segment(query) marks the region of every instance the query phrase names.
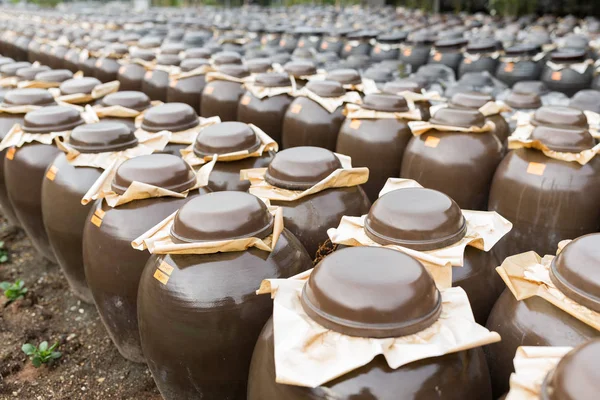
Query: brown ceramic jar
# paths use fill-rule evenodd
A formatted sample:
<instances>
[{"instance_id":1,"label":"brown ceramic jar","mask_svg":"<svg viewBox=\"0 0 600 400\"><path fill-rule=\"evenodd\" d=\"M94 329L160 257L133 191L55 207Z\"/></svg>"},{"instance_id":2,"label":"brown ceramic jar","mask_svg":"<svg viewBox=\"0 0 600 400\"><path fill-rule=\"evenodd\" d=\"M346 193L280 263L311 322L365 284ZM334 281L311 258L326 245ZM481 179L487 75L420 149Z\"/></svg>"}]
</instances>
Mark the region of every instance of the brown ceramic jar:
<instances>
[{"instance_id":1,"label":"brown ceramic jar","mask_svg":"<svg viewBox=\"0 0 600 400\"><path fill-rule=\"evenodd\" d=\"M147 252L138 251L131 247L131 242L178 209L191 198L206 193L206 189L202 188L190 193L187 198L163 197L138 200L112 208L103 201L98 201L93 205L85 224L83 236L83 258L86 278L102 321L115 345L123 357L134 362L144 362L144 357L141 349L137 318L137 296L139 280L144 267L150 256ZM180 192L195 185L194 171L181 158L166 154L153 154L138 157L125 161L118 169L112 184L112 189L121 195L133 180Z\"/></svg>"},{"instance_id":2,"label":"brown ceramic jar","mask_svg":"<svg viewBox=\"0 0 600 400\"><path fill-rule=\"evenodd\" d=\"M342 112L343 107L338 107L332 114L311 98L299 96L295 98L286 111L283 122L282 133L282 143L284 148L288 148L300 146L311 146L320 147L334 151L335 149L339 130L345 118ZM324 80L326 81L310 81L305 87L322 98L345 96L345 90L339 82Z\"/></svg>"},{"instance_id":3,"label":"brown ceramic jar","mask_svg":"<svg viewBox=\"0 0 600 400\"><path fill-rule=\"evenodd\" d=\"M33 67L28 67L22 68L17 71L16 75L19 81L29 81L34 80L35 77L38 73L48 71L51 69L47 66L31 66Z\"/></svg>"},{"instance_id":4,"label":"brown ceramic jar","mask_svg":"<svg viewBox=\"0 0 600 400\"><path fill-rule=\"evenodd\" d=\"M82 300L89 303L93 303L93 299L86 282L83 264L82 246L84 226L93 204L82 205L81 200L89 189L103 173L102 169L91 167L75 167L68 162L65 153L60 153L50 165L42 185L42 211L44 223L49 240L57 260L74 294ZM70 146L83 154L111 152L122 151L137 145L137 141L131 128L120 122L100 122L99 123L82 125L73 130L68 141Z\"/></svg>"},{"instance_id":5,"label":"brown ceramic jar","mask_svg":"<svg viewBox=\"0 0 600 400\"><path fill-rule=\"evenodd\" d=\"M533 112L542 106L542 101L540 95L530 92L525 93L523 92L519 92L513 89L509 94L505 100L505 103L512 108L512 111L504 113L505 120L509 123L510 132L514 132L517 126L518 121L511 117L517 112L525 113L525 114ZM519 84L517 83L515 87Z\"/></svg>"},{"instance_id":6,"label":"brown ceramic jar","mask_svg":"<svg viewBox=\"0 0 600 400\"><path fill-rule=\"evenodd\" d=\"M200 113L201 92L206 84L205 75L196 75L190 77L170 82L167 92L167 102L178 102L188 104L198 113ZM184 59L180 65L181 71L185 73L193 70L204 65L209 65L208 60L202 59Z\"/></svg>"},{"instance_id":7,"label":"brown ceramic jar","mask_svg":"<svg viewBox=\"0 0 600 400\"><path fill-rule=\"evenodd\" d=\"M296 83L298 88L305 86L307 82L306 77L317 74L317 70L316 66L313 61L305 60L296 60L287 62L284 66L284 71L295 78Z\"/></svg>"},{"instance_id":8,"label":"brown ceramic jar","mask_svg":"<svg viewBox=\"0 0 600 400\"><path fill-rule=\"evenodd\" d=\"M106 47L105 51L112 53L110 57L102 56L98 58L94 66L94 76L102 82L105 83L112 81L117 80L120 67L119 59L125 56L128 52L128 46L120 43L114 43Z\"/></svg>"},{"instance_id":9,"label":"brown ceramic jar","mask_svg":"<svg viewBox=\"0 0 600 400\"><path fill-rule=\"evenodd\" d=\"M574 49L563 50L565 49L551 53L550 62L565 67L561 71L556 71L547 64L543 69L541 75L540 80L545 83L550 90L564 93L566 96L571 97L580 90L586 89L590 88L594 76L593 69L593 65L589 64L581 73L569 67L570 64L580 64L586 62L587 58L587 52L583 49L578 50Z\"/></svg>"},{"instance_id":10,"label":"brown ceramic jar","mask_svg":"<svg viewBox=\"0 0 600 400\"><path fill-rule=\"evenodd\" d=\"M102 83L98 79L91 77L83 77L81 78L70 79L63 82L60 86L60 91L62 96L82 93L83 94L91 94L94 88ZM76 103L79 105L83 106L87 104L90 104L96 100L92 100L92 102L88 103Z\"/></svg>"},{"instance_id":11,"label":"brown ceramic jar","mask_svg":"<svg viewBox=\"0 0 600 400\"><path fill-rule=\"evenodd\" d=\"M78 72L80 70L79 66L79 62L81 51L81 49L77 47L71 47L65 54L63 58L63 67L69 70L74 73Z\"/></svg>"},{"instance_id":12,"label":"brown ceramic jar","mask_svg":"<svg viewBox=\"0 0 600 400\"><path fill-rule=\"evenodd\" d=\"M600 336L600 332L545 300L536 296L518 302L509 289L505 289L492 310L486 326L500 334L503 341L487 346L485 350L491 373L494 395L498 396L507 391L510 374L513 370L513 358L518 346L576 346L596 337ZM579 238L569 243L552 262L550 269L550 278L561 292L569 298L587 307L596 312L600 312L600 275L597 268L600 258L598 251L600 247L600 234L591 234Z\"/></svg>"},{"instance_id":13,"label":"brown ceramic jar","mask_svg":"<svg viewBox=\"0 0 600 400\"><path fill-rule=\"evenodd\" d=\"M209 400L245 400L249 368L253 349L262 327L272 313L272 303L268 296L258 296L254 294L263 279L287 278L312 267L311 259L293 234L284 229L271 253L252 247L242 251L197 255L153 255L146 265L140 281L138 300L138 316L143 350L154 379L164 399L171 400L202 398ZM215 241L254 236L264 238L272 233L273 219L263 202L250 194L237 192L221 192L208 194L189 201L178 211L171 233L172 237L182 242ZM157 266L165 263L173 269L165 285L153 277Z\"/></svg>"},{"instance_id":14,"label":"brown ceramic jar","mask_svg":"<svg viewBox=\"0 0 600 400\"><path fill-rule=\"evenodd\" d=\"M215 154L226 154L234 152L248 150L250 153L259 149L261 142L250 126L244 123L231 121L217 124L204 128L198 135L194 144L194 154L199 157L206 157ZM240 171L246 169L267 167L273 158L273 154L266 152L261 157L250 157L234 161L218 161L211 172L207 188L214 192L221 191L248 191L251 182L240 180Z\"/></svg>"},{"instance_id":15,"label":"brown ceramic jar","mask_svg":"<svg viewBox=\"0 0 600 400\"><path fill-rule=\"evenodd\" d=\"M452 131L448 132L433 129L411 139L407 146L402 163L400 177L414 179L425 187L438 190L450 196L462 209L481 210L486 209L490 186L496 168L502 159L503 151L501 141L491 132L476 133ZM447 108L442 108L431 117L430 122L435 124L461 127L482 126L486 123L484 116L477 111Z\"/></svg>"},{"instance_id":16,"label":"brown ceramic jar","mask_svg":"<svg viewBox=\"0 0 600 400\"><path fill-rule=\"evenodd\" d=\"M148 109L144 114L140 128L148 132L155 133L162 131L178 132L187 130L195 127L199 125L199 119L194 109L189 105L182 103L166 103ZM163 150L164 153L172 154L177 156L181 156L180 150L189 146L189 143L180 143L170 142Z\"/></svg>"},{"instance_id":17,"label":"brown ceramic jar","mask_svg":"<svg viewBox=\"0 0 600 400\"><path fill-rule=\"evenodd\" d=\"M151 102L149 97L145 93L137 91L121 91L107 95L99 101L101 107L119 106L135 110L141 112L151 107ZM135 129L135 118L109 117L104 117L101 121L108 121L121 122L123 123L132 129Z\"/></svg>"},{"instance_id":18,"label":"brown ceramic jar","mask_svg":"<svg viewBox=\"0 0 600 400\"><path fill-rule=\"evenodd\" d=\"M123 65L118 70L117 78L120 83L120 90L127 91L142 91L142 82L147 72L144 66L137 63L131 62L131 63ZM132 59L140 59L144 61L150 62L155 59L154 51L142 49L138 49L131 52L130 55Z\"/></svg>"},{"instance_id":19,"label":"brown ceramic jar","mask_svg":"<svg viewBox=\"0 0 600 400\"><path fill-rule=\"evenodd\" d=\"M238 104L237 115L238 122L251 123L257 126L263 130L281 146L282 145L281 134L284 116L287 109L293 99L289 94L282 94L260 99L253 95L250 91L246 91ZM287 74L277 73L263 73L256 76L253 83L256 87L269 89L290 86L290 78Z\"/></svg>"},{"instance_id":20,"label":"brown ceramic jar","mask_svg":"<svg viewBox=\"0 0 600 400\"><path fill-rule=\"evenodd\" d=\"M158 100L163 102L167 102L167 90L169 86L169 74L167 71L160 69L156 69L145 72L140 89L153 100ZM179 65L181 60L178 55L163 54L156 57L157 65L166 67Z\"/></svg>"},{"instance_id":21,"label":"brown ceramic jar","mask_svg":"<svg viewBox=\"0 0 600 400\"><path fill-rule=\"evenodd\" d=\"M47 106L56 104L50 93L42 89L15 89L10 91L5 95L1 106L7 108L26 105ZM0 151L0 206L4 216L11 225L19 226L20 224L9 198L5 184L4 167L4 161L7 150ZM0 140L3 139L15 124L23 125L24 114L0 113Z\"/></svg>"},{"instance_id":22,"label":"brown ceramic jar","mask_svg":"<svg viewBox=\"0 0 600 400\"><path fill-rule=\"evenodd\" d=\"M465 74L471 72L482 72L487 71L489 74L494 75L496 71L499 62L498 57L493 57L494 53L495 53L502 48L501 43L494 39L482 38L482 39L471 41L466 47L466 53L458 69L458 76L459 78Z\"/></svg>"},{"instance_id":23,"label":"brown ceramic jar","mask_svg":"<svg viewBox=\"0 0 600 400\"><path fill-rule=\"evenodd\" d=\"M41 82L54 83L58 85L65 81L73 78L73 72L67 69L58 69L56 70L52 70L40 72L36 74L34 79Z\"/></svg>"},{"instance_id":24,"label":"brown ceramic jar","mask_svg":"<svg viewBox=\"0 0 600 400\"><path fill-rule=\"evenodd\" d=\"M582 90L576 93L572 98L569 104L570 107L576 108L583 111L591 111L600 114L600 91L589 89L591 90Z\"/></svg>"},{"instance_id":25,"label":"brown ceramic jar","mask_svg":"<svg viewBox=\"0 0 600 400\"><path fill-rule=\"evenodd\" d=\"M340 129L337 141L336 152L350 156L354 167L369 167L369 181L362 185L367 195L371 201L375 201L380 191L389 177L399 177L400 169L405 148L412 135L405 119L391 118L345 120ZM388 94L371 94L364 97L361 107L365 109L388 113L405 112L409 110L406 100L402 97Z\"/></svg>"},{"instance_id":26,"label":"brown ceramic jar","mask_svg":"<svg viewBox=\"0 0 600 400\"><path fill-rule=\"evenodd\" d=\"M346 335L377 338L400 337L424 330L436 321L441 311L440 294L431 278L421 263L409 256L394 250L370 247L356 247L339 250L326 257L316 266L302 292L301 299L302 306L308 316L326 328ZM395 369L389 367L383 356L377 356L370 362L316 388L310 388L276 383L275 378L273 323L270 319L261 332L253 354L248 386L248 400L274 400L327 399L334 393L336 399L403 400L432 399L436 398L486 400L492 399L487 365L481 347L416 361Z\"/></svg>"},{"instance_id":27,"label":"brown ceramic jar","mask_svg":"<svg viewBox=\"0 0 600 400\"><path fill-rule=\"evenodd\" d=\"M46 259L55 262L55 257L52 251L44 225L42 216L41 195L42 185L47 168L61 151L53 145L48 145L33 141L18 148L9 158L8 153L4 160L4 173L6 188L10 201L21 224L34 246ZM64 131L69 131L84 123L78 111L71 107L63 106L50 106L27 113L24 118L23 129L27 133L41 134Z\"/></svg>"},{"instance_id":28,"label":"brown ceramic jar","mask_svg":"<svg viewBox=\"0 0 600 400\"><path fill-rule=\"evenodd\" d=\"M222 80L214 80L206 84L202 92L201 111L200 115L206 117L219 116L222 121L237 121L237 110L239 101L245 91L242 84L237 82ZM245 78L250 74L246 66L235 64L219 65L218 71L224 74L237 78Z\"/></svg>"},{"instance_id":29,"label":"brown ceramic jar","mask_svg":"<svg viewBox=\"0 0 600 400\"><path fill-rule=\"evenodd\" d=\"M307 250L310 256L314 258L319 248L328 238L327 229L337 226L344 215L359 216L367 212L371 204L362 188L358 186L339 188L332 188L292 201L278 201L272 200L271 204L283 207L285 226L294 234ZM313 147L298 147L290 149L283 150L274 157L267 170L265 180L270 184L278 188L292 190L305 190L311 187L341 167L340 160L329 150Z\"/></svg>"},{"instance_id":30,"label":"brown ceramic jar","mask_svg":"<svg viewBox=\"0 0 600 400\"><path fill-rule=\"evenodd\" d=\"M460 109L464 109L477 110L487 103L495 100L491 95L477 92L465 92L455 94L448 103L449 107ZM505 143L511 132L509 125L501 114L496 114L492 115L485 116L486 121L490 121L493 122L495 127L492 132L496 135L501 142Z\"/></svg>"},{"instance_id":31,"label":"brown ceramic jar","mask_svg":"<svg viewBox=\"0 0 600 400\"><path fill-rule=\"evenodd\" d=\"M463 48L467 45L468 41L462 38L451 38L449 39L441 39L435 42L433 54L429 56L428 64L442 64L447 66L453 70L456 74L463 59Z\"/></svg>"},{"instance_id":32,"label":"brown ceramic jar","mask_svg":"<svg viewBox=\"0 0 600 400\"><path fill-rule=\"evenodd\" d=\"M101 50L105 47L106 43L98 40L94 40L86 44L86 50L88 50L89 54L87 58L82 60L81 56L84 52L80 53L79 68L83 73L85 77L93 77L94 73L95 65L98 59L98 55Z\"/></svg>"},{"instance_id":33,"label":"brown ceramic jar","mask_svg":"<svg viewBox=\"0 0 600 400\"><path fill-rule=\"evenodd\" d=\"M543 64L535 57L542 51L539 45L523 43L510 47L505 50L506 56L511 59L501 59L495 74L496 78L511 87L516 83L520 81L537 80L541 75ZM513 58L517 58L519 61L509 61Z\"/></svg>"},{"instance_id":34,"label":"brown ceramic jar","mask_svg":"<svg viewBox=\"0 0 600 400\"><path fill-rule=\"evenodd\" d=\"M410 79L401 79L396 81L386 83L383 88L383 93L393 94L397 95L404 91L407 91L422 94L424 86L416 80ZM430 111L431 103L428 101L415 101L414 103L416 108L418 108L421 114L421 118L423 121L427 121L431 118Z\"/></svg>"}]
</instances>

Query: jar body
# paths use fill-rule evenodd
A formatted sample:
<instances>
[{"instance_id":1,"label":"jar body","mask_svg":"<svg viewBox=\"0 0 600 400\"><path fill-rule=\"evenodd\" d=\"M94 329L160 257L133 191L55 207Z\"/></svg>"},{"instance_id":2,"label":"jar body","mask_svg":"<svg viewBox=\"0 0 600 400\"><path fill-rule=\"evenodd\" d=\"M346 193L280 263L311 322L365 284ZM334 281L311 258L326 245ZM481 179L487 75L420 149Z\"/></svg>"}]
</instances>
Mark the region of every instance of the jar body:
<instances>
[{"instance_id":1,"label":"jar body","mask_svg":"<svg viewBox=\"0 0 600 400\"><path fill-rule=\"evenodd\" d=\"M92 207L91 203L85 206L81 204L81 199L102 173L100 169L89 167L75 167L69 164L64 153L60 153L49 166L54 167L55 173L47 173L43 181L41 198L43 219L47 234L54 253L72 291L77 297L86 302L93 303L93 299L87 284L84 271L82 250L84 225L88 217L89 211Z\"/></svg>"},{"instance_id":2,"label":"jar body","mask_svg":"<svg viewBox=\"0 0 600 400\"><path fill-rule=\"evenodd\" d=\"M74 73L79 72L79 64L80 50L76 48L73 48L68 50L65 54L63 58L63 64L64 68L69 70Z\"/></svg>"},{"instance_id":3,"label":"jar body","mask_svg":"<svg viewBox=\"0 0 600 400\"><path fill-rule=\"evenodd\" d=\"M347 43L342 48L340 57L345 59L349 56L354 55L368 55L371 51L371 46L369 42L361 40L355 47Z\"/></svg>"},{"instance_id":4,"label":"jar body","mask_svg":"<svg viewBox=\"0 0 600 400\"><path fill-rule=\"evenodd\" d=\"M544 66L541 76L541 81L545 83L550 90L560 92L567 96L572 97L576 93L581 90L590 88L591 83L593 79L593 69L590 65L582 74L570 68L565 68L559 71L555 71L548 66Z\"/></svg>"},{"instance_id":5,"label":"jar body","mask_svg":"<svg viewBox=\"0 0 600 400\"><path fill-rule=\"evenodd\" d=\"M495 128L492 131L498 138L502 144L506 147L507 140L512 132L510 127L508 123L504 117L500 113L495 115L487 116L486 119L494 123Z\"/></svg>"},{"instance_id":6,"label":"jar body","mask_svg":"<svg viewBox=\"0 0 600 400\"><path fill-rule=\"evenodd\" d=\"M200 113L201 95L203 89L206 83L204 74L183 79L176 82L175 86L168 85L167 94L167 102L181 102L190 105L198 113Z\"/></svg>"},{"instance_id":7,"label":"jar body","mask_svg":"<svg viewBox=\"0 0 600 400\"><path fill-rule=\"evenodd\" d=\"M284 116L293 99L290 95L284 94L260 99L256 97L249 92L246 92L239 102L237 112L237 117L238 121L246 123L251 123L257 126L264 131L282 147L282 128Z\"/></svg>"},{"instance_id":8,"label":"jar body","mask_svg":"<svg viewBox=\"0 0 600 400\"><path fill-rule=\"evenodd\" d=\"M43 222L41 198L42 185L47 168L61 151L54 146L33 142L16 149L12 160L5 156L4 169L6 187L10 201L23 228L35 247L42 256L52 262L56 262Z\"/></svg>"},{"instance_id":9,"label":"jar body","mask_svg":"<svg viewBox=\"0 0 600 400\"><path fill-rule=\"evenodd\" d=\"M538 62L523 60L524 61L512 62L500 62L495 75L498 79L510 87L511 87L516 83L520 81L539 80L542 70L542 66L540 62Z\"/></svg>"},{"instance_id":10,"label":"jar body","mask_svg":"<svg viewBox=\"0 0 600 400\"><path fill-rule=\"evenodd\" d=\"M400 53L400 48L394 48L387 50L383 50L380 46L376 44L372 49L370 53L370 58L375 62L379 62L385 60L398 60Z\"/></svg>"},{"instance_id":11,"label":"jar body","mask_svg":"<svg viewBox=\"0 0 600 400\"><path fill-rule=\"evenodd\" d=\"M452 69L456 74L463 59L463 55L461 52L454 50L456 51L436 51L432 56L431 54L428 60L428 64L440 64L445 65Z\"/></svg>"},{"instance_id":12,"label":"jar body","mask_svg":"<svg viewBox=\"0 0 600 400\"><path fill-rule=\"evenodd\" d=\"M383 356L378 356L369 363L317 388L309 388L275 383L274 347L272 318L261 332L253 354L248 383L248 400L307 400L328 399L334 392L336 400L368 399L373 400L429 400L433 399L456 400L470 399L477 400L492 400L488 370L483 351L479 348L413 362L394 370L389 367Z\"/></svg>"},{"instance_id":13,"label":"jar body","mask_svg":"<svg viewBox=\"0 0 600 400\"><path fill-rule=\"evenodd\" d=\"M133 63L121 66L118 72L117 77L120 83L119 91L142 91L142 82L144 78L146 71L144 67L138 64Z\"/></svg>"},{"instance_id":14,"label":"jar body","mask_svg":"<svg viewBox=\"0 0 600 400\"><path fill-rule=\"evenodd\" d=\"M207 186L210 190L215 192L220 191L238 191L247 192L250 187L250 181L244 180L240 180L240 171L244 169L259 168L267 167L275 154L266 153L259 157L251 157L235 161L225 162L217 162L213 168L209 178L209 182Z\"/></svg>"},{"instance_id":15,"label":"jar body","mask_svg":"<svg viewBox=\"0 0 600 400\"><path fill-rule=\"evenodd\" d=\"M201 116L206 118L214 116L219 116L222 122L229 121L237 121L237 113L238 103L245 91L242 85L236 82L216 80L207 83L202 92L201 112Z\"/></svg>"},{"instance_id":16,"label":"jar body","mask_svg":"<svg viewBox=\"0 0 600 400\"><path fill-rule=\"evenodd\" d=\"M151 100L158 100L163 102L167 102L167 89L169 85L169 76L168 72L160 70L155 70L153 71L147 71L142 81L141 87L141 91L145 93Z\"/></svg>"},{"instance_id":17,"label":"jar body","mask_svg":"<svg viewBox=\"0 0 600 400\"><path fill-rule=\"evenodd\" d=\"M198 255L153 255L148 262L141 277L138 300L138 316L143 350L155 381L164 399L169 400L207 399L222 400L245 399L248 374L253 349L261 329L272 313L272 301L269 296L259 296L254 293L263 279L287 278L312 267L311 260L295 237L284 228L272 254L252 247L246 251ZM158 281L153 275L162 261L174 268L166 284Z\"/></svg>"},{"instance_id":18,"label":"jar body","mask_svg":"<svg viewBox=\"0 0 600 400\"><path fill-rule=\"evenodd\" d=\"M411 65L411 71L417 71L421 66L426 64L429 58L431 46L425 45L410 45L403 48L400 54L400 59L403 63Z\"/></svg>"},{"instance_id":19,"label":"jar body","mask_svg":"<svg viewBox=\"0 0 600 400\"><path fill-rule=\"evenodd\" d=\"M4 216L12 226L20 226L20 223L15 213L13 206L10 201L6 187L4 172L4 162L7 149L0 151L0 207ZM23 124L23 115L17 115L2 113L4 114L0 114L0 139L3 139L13 126L15 124Z\"/></svg>"},{"instance_id":20,"label":"jar body","mask_svg":"<svg viewBox=\"0 0 600 400\"><path fill-rule=\"evenodd\" d=\"M476 60L472 60L468 58L464 58L461 62L458 69L458 77L461 77L465 74L471 72L487 72L494 76L498 67L499 61L497 58L493 58L488 56L480 56L480 58Z\"/></svg>"},{"instance_id":21,"label":"jar body","mask_svg":"<svg viewBox=\"0 0 600 400\"><path fill-rule=\"evenodd\" d=\"M84 61L79 63L79 68L83 73L84 76L88 77L92 77L94 76L96 61L97 63L98 59L94 57L91 56Z\"/></svg>"},{"instance_id":22,"label":"jar body","mask_svg":"<svg viewBox=\"0 0 600 400\"><path fill-rule=\"evenodd\" d=\"M97 60L95 65L94 76L102 82L105 83L117 80L119 70L121 66L116 59L108 58L101 58Z\"/></svg>"}]
</instances>

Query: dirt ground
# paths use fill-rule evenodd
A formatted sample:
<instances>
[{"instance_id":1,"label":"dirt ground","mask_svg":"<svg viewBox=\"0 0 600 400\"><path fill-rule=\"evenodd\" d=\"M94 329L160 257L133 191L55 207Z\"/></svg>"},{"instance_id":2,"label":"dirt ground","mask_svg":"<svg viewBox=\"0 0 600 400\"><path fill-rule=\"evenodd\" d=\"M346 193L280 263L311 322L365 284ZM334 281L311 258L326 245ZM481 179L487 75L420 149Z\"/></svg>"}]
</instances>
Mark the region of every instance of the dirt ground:
<instances>
[{"instance_id":1,"label":"dirt ground","mask_svg":"<svg viewBox=\"0 0 600 400\"><path fill-rule=\"evenodd\" d=\"M145 365L132 363L122 358L111 342L100 320L94 306L80 302L70 291L59 267L44 260L33 248L23 232L7 225L6 221L0 217L0 240L4 240L9 253L9 262L0 265L0 282L22 279L29 290L25 298L7 305L4 297L0 291L0 400L11 399L27 400L68 399L131 399L160 400L161 396L155 386L149 371ZM25 342L36 345L45 340L52 344L58 340L62 357L51 365L34 368L28 358L20 349Z\"/></svg>"}]
</instances>

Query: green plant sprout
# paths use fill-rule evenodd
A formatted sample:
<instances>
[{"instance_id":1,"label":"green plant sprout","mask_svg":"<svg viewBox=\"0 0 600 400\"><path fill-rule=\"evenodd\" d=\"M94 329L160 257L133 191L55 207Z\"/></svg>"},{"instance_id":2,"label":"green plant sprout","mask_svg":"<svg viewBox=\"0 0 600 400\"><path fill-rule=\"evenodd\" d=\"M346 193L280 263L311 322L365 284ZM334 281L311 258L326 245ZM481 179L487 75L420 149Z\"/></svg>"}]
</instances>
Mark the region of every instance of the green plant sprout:
<instances>
[{"instance_id":1,"label":"green plant sprout","mask_svg":"<svg viewBox=\"0 0 600 400\"><path fill-rule=\"evenodd\" d=\"M49 348L47 340L40 343L39 347L34 346L34 345L27 343L22 346L22 351L28 356L32 363L34 367L39 368L43 362L45 364L51 360L60 358L62 355L62 353L54 350L58 347L58 342L57 342Z\"/></svg>"},{"instance_id":2,"label":"green plant sprout","mask_svg":"<svg viewBox=\"0 0 600 400\"><path fill-rule=\"evenodd\" d=\"M9 257L8 256L8 251L4 246L4 241L0 241L0 263L4 263L8 262Z\"/></svg>"},{"instance_id":3,"label":"green plant sprout","mask_svg":"<svg viewBox=\"0 0 600 400\"><path fill-rule=\"evenodd\" d=\"M0 282L0 289L4 291L4 296L8 299L9 303L23 298L28 291L28 289L24 286L24 282L21 280L17 280L14 284L9 282Z\"/></svg>"}]
</instances>

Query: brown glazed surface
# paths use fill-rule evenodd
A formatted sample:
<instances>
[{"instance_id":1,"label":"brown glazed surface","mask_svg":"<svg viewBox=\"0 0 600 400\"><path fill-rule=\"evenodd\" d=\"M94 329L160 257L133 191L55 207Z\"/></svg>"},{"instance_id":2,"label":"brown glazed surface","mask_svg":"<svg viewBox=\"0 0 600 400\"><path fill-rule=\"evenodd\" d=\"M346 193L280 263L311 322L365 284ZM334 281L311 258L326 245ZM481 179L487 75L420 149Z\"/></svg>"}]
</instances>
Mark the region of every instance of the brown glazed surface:
<instances>
[{"instance_id":1,"label":"brown glazed surface","mask_svg":"<svg viewBox=\"0 0 600 400\"><path fill-rule=\"evenodd\" d=\"M0 207L4 216L9 222L11 225L20 226L20 222L19 222L9 198L5 183L4 165L6 152L8 150L2 150L0 153ZM0 113L0 141L10 130L14 124L23 124L23 115L16 114Z\"/></svg>"},{"instance_id":2,"label":"brown glazed surface","mask_svg":"<svg viewBox=\"0 0 600 400\"><path fill-rule=\"evenodd\" d=\"M143 350L155 381L163 397L167 400L189 400L201 398L211 400L244 400L252 351L262 327L272 313L272 300L267 296L258 296L254 293L263 279L290 277L311 267L311 260L295 237L289 231L284 230L273 252L269 253L253 248L240 252L220 253L205 255L180 255L152 256L146 265L140 281L138 301L138 314ZM153 277L156 267L162 262L166 262L174 268L166 286Z\"/></svg>"},{"instance_id":3,"label":"brown glazed surface","mask_svg":"<svg viewBox=\"0 0 600 400\"><path fill-rule=\"evenodd\" d=\"M410 140L406 148L401 168L400 177L414 179L426 188L436 189L450 196L463 209L482 210L486 209L489 191L492 179L497 166L502 159L502 146L499 140L495 135L489 133L472 133L444 132L432 130Z\"/></svg>"},{"instance_id":4,"label":"brown glazed surface","mask_svg":"<svg viewBox=\"0 0 600 400\"><path fill-rule=\"evenodd\" d=\"M240 170L244 169L259 168L267 167L274 155L270 153L265 153L260 157L251 157L237 161L223 162L217 162L212 171L209 178L208 188L212 191L240 191L247 192L250 186L250 182L240 180Z\"/></svg>"},{"instance_id":5,"label":"brown glazed surface","mask_svg":"<svg viewBox=\"0 0 600 400\"><path fill-rule=\"evenodd\" d=\"M86 278L102 321L115 345L123 357L135 362L144 362L139 336L137 316L137 294L139 281L144 267L150 256L149 252L136 250L131 247L132 241L175 211L190 199L198 195L198 191L193 191L186 199L168 197L137 200L112 209L99 200L94 204L86 220L83 235L83 256ZM100 228L91 222L91 217L98 207L105 212ZM201 194L207 193L202 188Z\"/></svg>"},{"instance_id":6,"label":"brown glazed surface","mask_svg":"<svg viewBox=\"0 0 600 400\"><path fill-rule=\"evenodd\" d=\"M120 83L120 87L119 90L126 91L124 90L138 91L142 91L142 82L144 78L146 71L144 67L138 64L131 63L120 67L117 77Z\"/></svg>"},{"instance_id":7,"label":"brown glazed surface","mask_svg":"<svg viewBox=\"0 0 600 400\"><path fill-rule=\"evenodd\" d=\"M459 93L453 96L449 104L450 107L457 108L463 108L477 110L489 101L493 101L493 97L482 93L472 92L474 93ZM508 123L499 113L495 115L487 116L486 119L493 122L495 126L493 133L499 138L502 143L505 143L511 132Z\"/></svg>"},{"instance_id":8,"label":"brown glazed surface","mask_svg":"<svg viewBox=\"0 0 600 400\"><path fill-rule=\"evenodd\" d=\"M94 72L94 76L102 82L105 83L112 81L117 80L119 70L121 66L117 60L112 58L101 58L96 61Z\"/></svg>"},{"instance_id":9,"label":"brown glazed surface","mask_svg":"<svg viewBox=\"0 0 600 400\"><path fill-rule=\"evenodd\" d=\"M245 91L241 84L235 82L217 80L207 83L201 95L202 99L200 107L201 111L200 115L203 117L220 116L221 121L237 121L237 115L238 103Z\"/></svg>"},{"instance_id":10,"label":"brown glazed surface","mask_svg":"<svg viewBox=\"0 0 600 400\"><path fill-rule=\"evenodd\" d=\"M153 100L158 100L163 102L167 102L167 91L169 84L169 76L168 72L160 70L153 70L145 73L142 80L140 90Z\"/></svg>"},{"instance_id":11,"label":"brown glazed surface","mask_svg":"<svg viewBox=\"0 0 600 400\"><path fill-rule=\"evenodd\" d=\"M167 102L179 102L187 104L194 108L197 113L200 113L201 94L206 84L205 75L197 75L177 81L175 85L170 84L167 90Z\"/></svg>"},{"instance_id":12,"label":"brown glazed surface","mask_svg":"<svg viewBox=\"0 0 600 400\"><path fill-rule=\"evenodd\" d=\"M439 398L446 400L491 400L490 380L485 359L480 348L414 362L394 370L389 367L383 356L378 356L368 364L344 375L315 389L275 383L275 374L272 319L270 319L262 330L255 348L250 369L247 400L308 400L327 399L335 392L335 400L429 400Z\"/></svg>"},{"instance_id":13,"label":"brown glazed surface","mask_svg":"<svg viewBox=\"0 0 600 400\"><path fill-rule=\"evenodd\" d=\"M555 254L559 241L574 238L600 230L600 180L599 176L600 160L597 156L584 166L574 162L565 162L546 157L541 151L526 149L512 150L499 165L493 180L490 192L489 209L499 213L513 223L513 229L497 243L493 250L500 261L511 255L532 250L541 255ZM542 176L526 172L531 162L545 165ZM552 210L551 216L547 211Z\"/></svg>"},{"instance_id":14,"label":"brown glazed surface","mask_svg":"<svg viewBox=\"0 0 600 400\"><path fill-rule=\"evenodd\" d=\"M251 123L259 127L279 144L282 147L282 128L284 116L293 99L289 95L285 94L270 97L266 97L262 99L257 98L247 91L238 103L237 112L237 120L241 122ZM245 100L247 98L250 100Z\"/></svg>"},{"instance_id":15,"label":"brown glazed surface","mask_svg":"<svg viewBox=\"0 0 600 400\"><path fill-rule=\"evenodd\" d=\"M489 366L494 396L498 397L508 391L510 373L514 371L513 366L513 359L518 346L576 346L585 342L590 339L600 336L600 332L578 320L540 297L534 297L521 301L517 301L509 290L505 289L492 309L486 325L488 329L495 331L503 338L501 342L489 345L484 348Z\"/></svg>"},{"instance_id":16,"label":"brown glazed surface","mask_svg":"<svg viewBox=\"0 0 600 400\"><path fill-rule=\"evenodd\" d=\"M288 108L283 119L282 133L282 142L283 148L288 148L300 146L312 146L325 148L335 152L336 144L339 130L345 118L342 112L342 107L339 107L331 114L317 103L310 99L305 97L298 97L292 101ZM295 111L299 109L299 113Z\"/></svg>"}]
</instances>

